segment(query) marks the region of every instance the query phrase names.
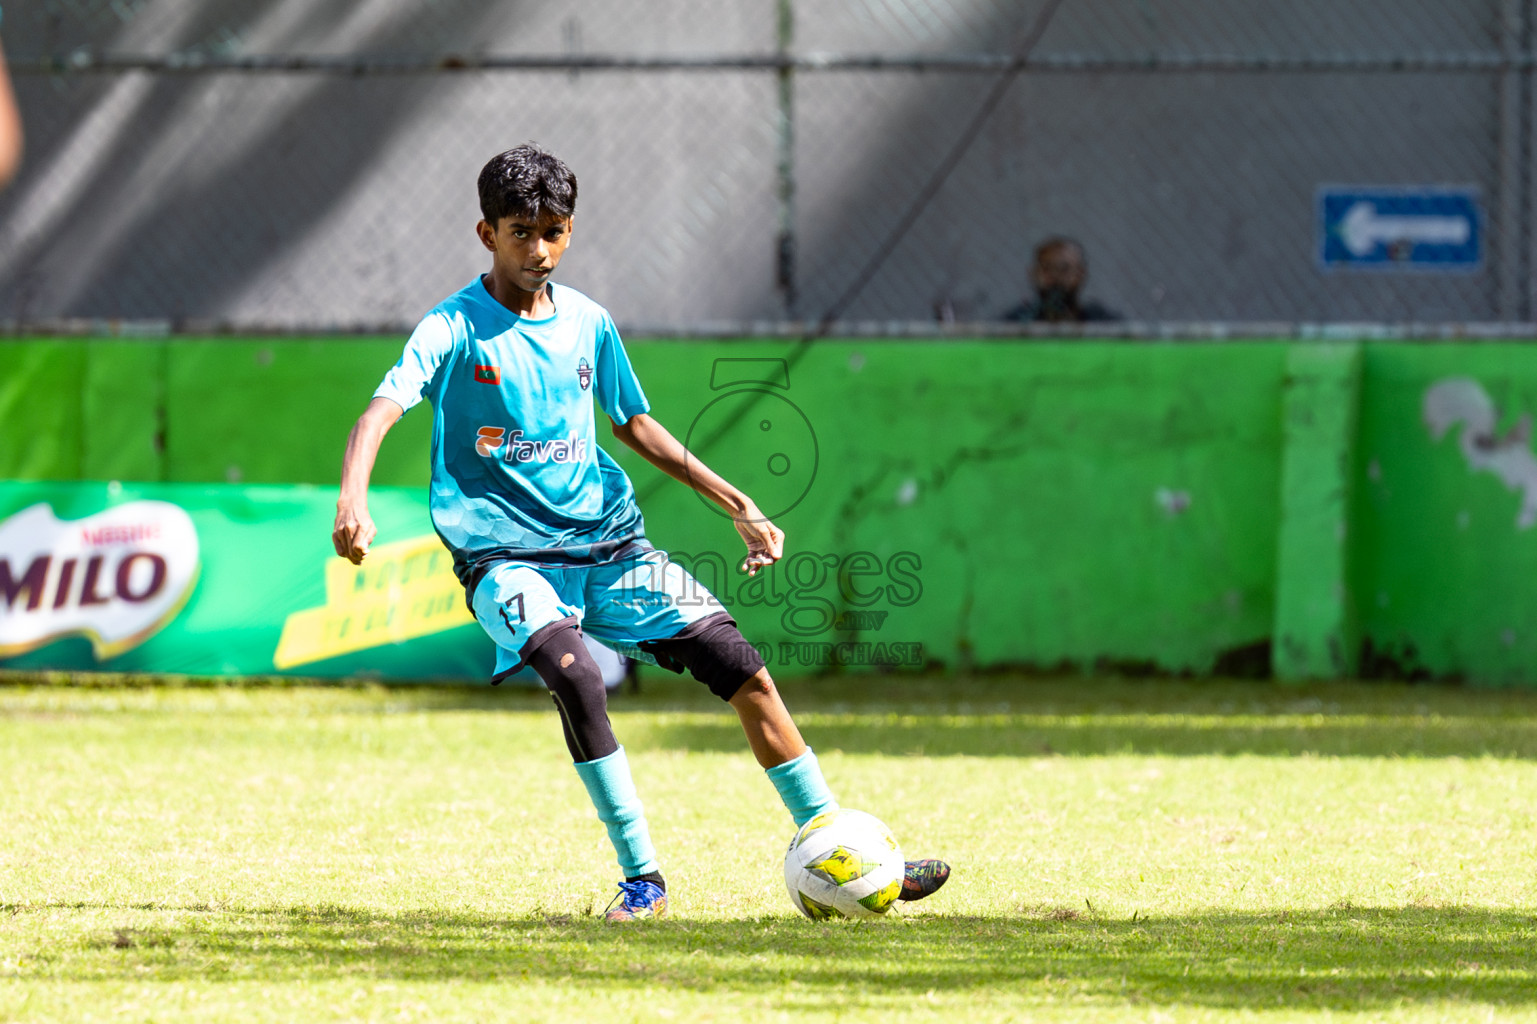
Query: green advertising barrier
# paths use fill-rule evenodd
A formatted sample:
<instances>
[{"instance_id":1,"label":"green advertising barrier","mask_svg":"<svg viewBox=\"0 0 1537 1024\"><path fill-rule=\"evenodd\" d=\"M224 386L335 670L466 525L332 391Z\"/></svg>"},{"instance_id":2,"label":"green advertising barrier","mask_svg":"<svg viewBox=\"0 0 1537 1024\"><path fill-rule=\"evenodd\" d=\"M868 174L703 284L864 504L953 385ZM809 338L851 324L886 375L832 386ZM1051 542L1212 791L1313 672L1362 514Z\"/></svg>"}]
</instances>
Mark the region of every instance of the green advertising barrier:
<instances>
[{"instance_id":1,"label":"green advertising barrier","mask_svg":"<svg viewBox=\"0 0 1537 1024\"><path fill-rule=\"evenodd\" d=\"M1367 345L1358 440L1358 481L1352 501L1353 573L1363 636L1363 674L1463 679L1487 685L1537 685L1537 502L1537 463L1530 426L1537 407L1537 346L1502 344Z\"/></svg>"},{"instance_id":2,"label":"green advertising barrier","mask_svg":"<svg viewBox=\"0 0 1537 1024\"><path fill-rule=\"evenodd\" d=\"M212 345L166 341L164 479L205 481L337 484L346 437L386 372L400 356L403 341L347 340L331 341L228 341ZM409 416L395 428L374 469L373 482L381 486L425 486L428 478L427 451L431 424L429 416Z\"/></svg>"},{"instance_id":3,"label":"green advertising barrier","mask_svg":"<svg viewBox=\"0 0 1537 1024\"><path fill-rule=\"evenodd\" d=\"M1277 592L1272 664L1277 677L1290 681L1348 678L1357 672L1360 639L1349 560L1352 532L1349 526L1350 500L1357 469L1354 462L1362 355L1359 344L1295 344L1288 351L1282 410L1285 434L1280 494L1281 528L1278 543Z\"/></svg>"},{"instance_id":4,"label":"green advertising barrier","mask_svg":"<svg viewBox=\"0 0 1537 1024\"><path fill-rule=\"evenodd\" d=\"M346 435L386 371L400 355L402 340L254 341L51 339L0 343L0 480L132 480L149 482L336 483ZM375 483L388 486L426 486L430 421L416 416L401 423L375 469Z\"/></svg>"},{"instance_id":5,"label":"green advertising barrier","mask_svg":"<svg viewBox=\"0 0 1537 1024\"><path fill-rule=\"evenodd\" d=\"M765 580L728 574L725 598L750 638L768 645L777 672L817 671L835 660L857 666L935 664L950 667L1099 665L1208 672L1265 643L1273 628L1281 430L1278 412L1285 346L1260 343L1219 345L877 341L834 341L801 348L791 343L639 344L631 352L658 418L726 478L739 481L787 534L787 557ZM614 452L636 483L652 539L678 556L707 559L719 571L739 557L740 543L723 516L625 450ZM719 364L778 358L788 362L787 387L732 381Z\"/></svg>"},{"instance_id":6,"label":"green advertising barrier","mask_svg":"<svg viewBox=\"0 0 1537 1024\"><path fill-rule=\"evenodd\" d=\"M315 488L184 484L0 483L0 667L216 675L362 676L371 678L484 680L490 675L494 650L468 612L448 554L431 530L423 490L379 487L372 495L371 511L387 539L374 548L361 568L335 556L329 538L336 493Z\"/></svg>"},{"instance_id":7,"label":"green advertising barrier","mask_svg":"<svg viewBox=\"0 0 1537 1024\"><path fill-rule=\"evenodd\" d=\"M78 479L82 473L82 447L87 432L82 409L87 348L83 343L13 342L0 345L0 479ZM139 415L153 415L153 407L141 408Z\"/></svg>"},{"instance_id":8,"label":"green advertising barrier","mask_svg":"<svg viewBox=\"0 0 1537 1024\"><path fill-rule=\"evenodd\" d=\"M1527 582L1537 570L1537 461L1529 426L1537 405L1537 347L1517 342L1213 342L832 339L805 346L792 341L631 341L629 348L658 418L716 469L744 486L788 533L787 559L751 581L733 571L742 547L729 521L599 430L598 440L634 478L651 537L718 591L781 674L848 666L1036 667L1265 674L1296 680L1352 673L1537 686L1537 600ZM0 343L0 476L18 480L110 479L186 483L309 484L334 490L273 489L271 504L312 501L308 556L322 564L344 437L398 351L402 339L171 340L49 340ZM421 503L431 416L412 411L387 437L374 481L409 488L398 500ZM379 672L369 652L344 653L284 670L271 665L283 625L295 611L325 605L323 570L291 583L313 592L261 621L263 671ZM146 669L195 672L148 642L112 660ZM380 544L430 535L420 504ZM76 638L51 645L79 666L93 664L90 644ZM407 641L402 651L429 645L460 650L447 633ZM186 610L208 615L205 576ZM218 587L246 588L242 573L220 570ZM40 650L10 660L43 665ZM245 649L238 629L228 649Z\"/></svg>"}]
</instances>

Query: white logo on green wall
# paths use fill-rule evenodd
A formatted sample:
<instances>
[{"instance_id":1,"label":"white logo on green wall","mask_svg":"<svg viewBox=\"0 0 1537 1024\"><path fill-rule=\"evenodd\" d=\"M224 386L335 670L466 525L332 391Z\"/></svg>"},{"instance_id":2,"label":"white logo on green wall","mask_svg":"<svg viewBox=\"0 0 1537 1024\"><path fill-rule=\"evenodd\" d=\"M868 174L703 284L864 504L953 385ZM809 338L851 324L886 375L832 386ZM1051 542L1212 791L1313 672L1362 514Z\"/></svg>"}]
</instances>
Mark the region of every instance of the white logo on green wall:
<instances>
[{"instance_id":1,"label":"white logo on green wall","mask_svg":"<svg viewBox=\"0 0 1537 1024\"><path fill-rule=\"evenodd\" d=\"M1423 414L1433 439L1439 442L1453 427L1462 426L1457 443L1470 469L1494 474L1508 489L1522 493L1521 507L1516 520L1518 529L1525 530L1537 525L1537 458L1532 449L1532 416L1524 412L1503 435L1498 431L1499 415L1493 400L1478 382L1469 378L1447 378L1437 382L1428 389L1424 397Z\"/></svg>"}]
</instances>

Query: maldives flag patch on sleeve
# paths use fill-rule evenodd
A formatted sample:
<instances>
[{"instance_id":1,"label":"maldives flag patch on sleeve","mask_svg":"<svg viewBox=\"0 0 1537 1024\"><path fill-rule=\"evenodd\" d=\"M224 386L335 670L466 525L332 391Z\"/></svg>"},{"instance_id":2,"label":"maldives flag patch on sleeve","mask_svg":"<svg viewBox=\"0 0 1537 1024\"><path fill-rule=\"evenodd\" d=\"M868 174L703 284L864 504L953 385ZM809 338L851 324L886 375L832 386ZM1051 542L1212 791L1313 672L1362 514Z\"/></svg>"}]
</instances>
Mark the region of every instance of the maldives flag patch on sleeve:
<instances>
[{"instance_id":1,"label":"maldives flag patch on sleeve","mask_svg":"<svg viewBox=\"0 0 1537 1024\"><path fill-rule=\"evenodd\" d=\"M474 378L476 382L493 385L499 385L501 381L501 374L500 367L495 365L474 365Z\"/></svg>"}]
</instances>

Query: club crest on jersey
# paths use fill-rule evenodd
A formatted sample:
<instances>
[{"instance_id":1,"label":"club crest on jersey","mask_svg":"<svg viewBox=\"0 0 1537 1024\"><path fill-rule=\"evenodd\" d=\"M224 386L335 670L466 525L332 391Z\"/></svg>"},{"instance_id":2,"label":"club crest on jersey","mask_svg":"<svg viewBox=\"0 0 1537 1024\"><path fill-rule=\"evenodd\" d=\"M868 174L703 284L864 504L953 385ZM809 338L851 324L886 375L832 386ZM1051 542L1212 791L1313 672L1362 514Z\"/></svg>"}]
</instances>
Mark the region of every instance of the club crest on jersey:
<instances>
[{"instance_id":1,"label":"club crest on jersey","mask_svg":"<svg viewBox=\"0 0 1537 1024\"><path fill-rule=\"evenodd\" d=\"M475 449L482 456L494 459L503 448L502 458L509 463L538 462L571 463L583 461L587 453L587 439L578 437L574 432L567 437L541 441L525 440L522 430L514 430L509 435L505 428L485 426L478 429Z\"/></svg>"},{"instance_id":2,"label":"club crest on jersey","mask_svg":"<svg viewBox=\"0 0 1537 1024\"><path fill-rule=\"evenodd\" d=\"M580 359L576 372L578 376L581 390L588 390L590 386L593 374L593 369L585 358Z\"/></svg>"},{"instance_id":3,"label":"club crest on jersey","mask_svg":"<svg viewBox=\"0 0 1537 1024\"><path fill-rule=\"evenodd\" d=\"M498 365L475 365L473 379L477 382L492 385L501 385L501 371Z\"/></svg>"}]
</instances>

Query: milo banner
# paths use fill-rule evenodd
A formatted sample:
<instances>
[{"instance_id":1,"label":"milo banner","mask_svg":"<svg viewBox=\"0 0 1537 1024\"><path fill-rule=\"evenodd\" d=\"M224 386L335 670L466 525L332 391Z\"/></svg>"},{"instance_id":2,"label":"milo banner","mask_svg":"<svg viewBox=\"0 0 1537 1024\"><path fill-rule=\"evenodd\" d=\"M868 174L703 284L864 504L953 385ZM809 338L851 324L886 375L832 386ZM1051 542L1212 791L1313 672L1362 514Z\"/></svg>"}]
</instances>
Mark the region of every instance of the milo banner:
<instances>
[{"instance_id":1,"label":"milo banner","mask_svg":"<svg viewBox=\"0 0 1537 1024\"><path fill-rule=\"evenodd\" d=\"M319 487L101 483L0 483L0 668L90 670L211 675L357 676L385 680L487 680L494 650L468 612L447 552L431 530L424 488L374 488L369 507L381 532L364 565L354 566L334 554L330 541L336 491Z\"/></svg>"}]
</instances>

